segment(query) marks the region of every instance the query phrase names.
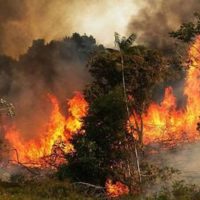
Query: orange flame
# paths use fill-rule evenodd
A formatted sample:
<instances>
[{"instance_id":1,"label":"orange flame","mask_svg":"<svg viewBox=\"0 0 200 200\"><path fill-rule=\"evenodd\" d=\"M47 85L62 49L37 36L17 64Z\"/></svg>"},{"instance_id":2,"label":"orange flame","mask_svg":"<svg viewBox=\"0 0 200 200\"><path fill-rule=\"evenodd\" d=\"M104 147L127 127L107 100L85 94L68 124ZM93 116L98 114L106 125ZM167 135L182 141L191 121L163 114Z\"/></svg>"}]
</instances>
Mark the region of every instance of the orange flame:
<instances>
[{"instance_id":1,"label":"orange flame","mask_svg":"<svg viewBox=\"0 0 200 200\"><path fill-rule=\"evenodd\" d=\"M122 183L118 181L115 183L113 183L109 178L106 183L106 191L108 196L112 198L117 197L123 195L125 195L129 193L129 189L128 186L127 186Z\"/></svg>"},{"instance_id":2,"label":"orange flame","mask_svg":"<svg viewBox=\"0 0 200 200\"><path fill-rule=\"evenodd\" d=\"M167 142L167 144L176 145L177 141L180 143L187 141L191 142L199 139L200 136L197 130L197 123L199 122L200 110L200 46L200 36L198 36L194 44L190 47L189 52L190 61L191 61L186 77L184 88L184 94L187 98L186 106L183 108L177 109L177 105L176 98L171 87L166 88L164 98L160 104L152 103L149 107L146 113L142 115L144 127L144 136L143 140L144 144L149 144L155 142ZM119 196L128 192L128 188L124 187L121 183L112 184L112 183L109 179L106 184L107 191L110 197L115 197ZM134 126L134 116L132 115L129 120L127 127L128 131L130 131L130 123Z\"/></svg>"},{"instance_id":3,"label":"orange flame","mask_svg":"<svg viewBox=\"0 0 200 200\"><path fill-rule=\"evenodd\" d=\"M12 147L16 149L18 153L17 157L13 152L12 159L16 161L17 160L23 163L38 163L40 159L45 156L49 156L53 151L55 152L55 144L61 144L61 140L66 144L62 146L65 153L73 151L73 147L69 140L72 136L76 132L80 129L82 125L81 118L85 116L87 112L88 104L80 93L76 93L76 94L72 99L68 101L69 111L69 117L64 117L60 110L58 101L54 95L48 95L48 96L52 105L52 109L51 114L49 120L43 129L43 132L41 133L39 138L32 139L28 141L24 141L22 137L20 137L20 132L15 128L10 128L6 133L5 137L9 142L12 146ZM58 153L58 148L56 150Z\"/></svg>"},{"instance_id":4,"label":"orange flame","mask_svg":"<svg viewBox=\"0 0 200 200\"><path fill-rule=\"evenodd\" d=\"M197 123L200 115L200 69L200 36L199 36L189 50L189 55L191 62L186 78L184 88L184 94L187 98L187 103L185 108L177 109L176 97L174 96L172 87L166 88L163 100L160 104L152 103L145 114L143 114L144 130L144 144L147 144L158 141L177 141L175 140L184 141L184 140L193 141L199 138L199 134L196 130ZM19 131L17 128L10 128L7 132L5 137L18 152L19 160L24 163L38 163L39 160L45 156L49 156L53 152L59 152L59 147L64 148L64 152L70 152L74 150L72 145L69 141L73 135L80 129L82 125L81 118L87 114L88 105L81 94L77 93L74 98L68 101L68 108L69 116L65 117L60 110L58 101L54 95L48 95L52 105L52 111L49 120L45 126L39 138L26 141L23 140ZM120 182L112 183L112 181L108 179L106 183L106 189L109 196L114 197L129 193L129 188ZM17 159L15 154L13 154L11 159L15 160ZM131 116L130 121L133 122L133 116ZM62 140L66 144L62 147Z\"/></svg>"},{"instance_id":5,"label":"orange flame","mask_svg":"<svg viewBox=\"0 0 200 200\"><path fill-rule=\"evenodd\" d=\"M152 103L149 107L147 111L143 116L144 130L144 144L148 144L153 142L162 141L168 141L169 143L173 143L178 140L179 142L190 141L190 142L199 139L199 134L196 129L200 114L200 101L199 103L200 95L200 36L196 38L195 43L190 47L189 51L189 55L191 62L186 78L184 88L184 94L187 98L187 102L185 108L177 109L176 98L173 93L173 88L169 87L165 89L165 93L163 101L160 104ZM130 122L134 124L133 116L130 117Z\"/></svg>"}]
</instances>

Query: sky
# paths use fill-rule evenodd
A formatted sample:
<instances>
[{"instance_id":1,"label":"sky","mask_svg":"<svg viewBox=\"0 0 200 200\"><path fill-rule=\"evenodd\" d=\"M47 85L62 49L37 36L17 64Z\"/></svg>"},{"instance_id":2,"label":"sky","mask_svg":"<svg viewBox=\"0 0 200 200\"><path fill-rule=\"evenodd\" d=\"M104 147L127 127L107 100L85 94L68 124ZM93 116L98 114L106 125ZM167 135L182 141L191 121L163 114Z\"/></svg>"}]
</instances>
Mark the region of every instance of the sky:
<instances>
[{"instance_id":1,"label":"sky","mask_svg":"<svg viewBox=\"0 0 200 200\"><path fill-rule=\"evenodd\" d=\"M114 43L114 32L118 32L122 35L127 36L133 32L138 35L138 42L146 44L158 48L170 51L172 42L169 42L168 32L169 32L177 28L182 23L191 20L194 12L200 10L199 0L112 0L0 0L0 54L5 54L17 58L19 55L24 54L31 45L33 40L41 38L45 39L46 43L52 40L58 40L68 36L75 32L82 34L92 35L96 38L98 43L101 43L108 47L112 47Z\"/></svg>"},{"instance_id":2,"label":"sky","mask_svg":"<svg viewBox=\"0 0 200 200\"><path fill-rule=\"evenodd\" d=\"M32 45L32 40L40 38L44 38L46 42L48 42L54 39L60 39L66 36L70 36L73 32L78 32L82 34L92 35L96 38L98 42L108 46L112 46L114 42L114 32L119 32L122 34L126 34L127 25L133 15L136 15L138 8L138 4L133 0L59 0L0 0L0 53L3 54L9 55L15 58L26 52L27 48Z\"/></svg>"}]
</instances>

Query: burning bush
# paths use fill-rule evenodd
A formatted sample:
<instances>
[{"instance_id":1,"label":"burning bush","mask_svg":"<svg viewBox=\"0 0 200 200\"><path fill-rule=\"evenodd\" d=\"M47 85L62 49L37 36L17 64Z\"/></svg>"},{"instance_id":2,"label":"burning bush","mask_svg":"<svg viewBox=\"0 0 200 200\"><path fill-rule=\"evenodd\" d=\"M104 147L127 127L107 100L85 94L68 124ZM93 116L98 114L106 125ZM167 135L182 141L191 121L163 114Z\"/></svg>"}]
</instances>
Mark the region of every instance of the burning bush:
<instances>
[{"instance_id":1,"label":"burning bush","mask_svg":"<svg viewBox=\"0 0 200 200\"><path fill-rule=\"evenodd\" d=\"M120 182L112 183L112 182L109 178L106 183L106 190L109 197L118 197L122 195L125 195L129 193L129 188L125 185Z\"/></svg>"}]
</instances>

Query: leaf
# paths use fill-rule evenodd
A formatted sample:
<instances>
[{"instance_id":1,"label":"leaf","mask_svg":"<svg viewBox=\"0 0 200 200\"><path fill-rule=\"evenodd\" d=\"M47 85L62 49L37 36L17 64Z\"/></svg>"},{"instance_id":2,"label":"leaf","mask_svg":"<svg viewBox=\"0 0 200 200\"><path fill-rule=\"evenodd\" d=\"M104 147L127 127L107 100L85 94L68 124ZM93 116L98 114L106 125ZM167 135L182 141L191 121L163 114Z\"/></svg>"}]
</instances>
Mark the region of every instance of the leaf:
<instances>
[{"instance_id":1,"label":"leaf","mask_svg":"<svg viewBox=\"0 0 200 200\"><path fill-rule=\"evenodd\" d=\"M114 35L115 35L115 45L118 46L119 46L120 42L120 36L116 31Z\"/></svg>"},{"instance_id":2,"label":"leaf","mask_svg":"<svg viewBox=\"0 0 200 200\"><path fill-rule=\"evenodd\" d=\"M126 41L126 47L128 47L132 46L132 45L136 38L136 33L135 35L134 33L130 35Z\"/></svg>"}]
</instances>

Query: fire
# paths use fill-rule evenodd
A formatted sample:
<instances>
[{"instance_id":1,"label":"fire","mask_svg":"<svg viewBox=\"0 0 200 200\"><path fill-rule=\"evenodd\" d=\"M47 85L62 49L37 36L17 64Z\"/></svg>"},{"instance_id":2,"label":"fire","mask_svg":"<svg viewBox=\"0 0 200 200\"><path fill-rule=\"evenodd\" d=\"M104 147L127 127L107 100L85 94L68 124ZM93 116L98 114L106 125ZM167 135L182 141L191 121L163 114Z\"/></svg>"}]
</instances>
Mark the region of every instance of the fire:
<instances>
[{"instance_id":1,"label":"fire","mask_svg":"<svg viewBox=\"0 0 200 200\"><path fill-rule=\"evenodd\" d=\"M109 178L106 183L106 191L108 196L112 198L122 196L120 195L125 195L129 193L129 189L128 186L127 186L122 183L118 181L115 183L113 183Z\"/></svg>"},{"instance_id":2,"label":"fire","mask_svg":"<svg viewBox=\"0 0 200 200\"><path fill-rule=\"evenodd\" d=\"M68 117L66 121L66 128L71 132L75 132L81 128L82 124L83 123L79 120L83 117L86 116L87 112L88 105L81 94L82 93L76 93L76 96L70 100L69 100L68 104L69 108L68 110L71 114L72 115Z\"/></svg>"},{"instance_id":3,"label":"fire","mask_svg":"<svg viewBox=\"0 0 200 200\"><path fill-rule=\"evenodd\" d=\"M199 139L199 134L196 129L200 114L200 67L200 36L199 36L189 50L189 56L191 61L184 85L184 94L187 98L186 104L184 108L177 108L176 98L171 87L166 88L163 100L160 104L152 103L149 107L146 113L143 114L144 134L144 139L143 137L144 144L149 144L153 142L160 142L165 141L172 143L175 141L193 141ZM18 154L13 153L12 158L13 160L17 160L26 164L36 163L40 165L42 163L41 159L46 160L46 158L49 162L60 165L64 160L62 153L74 152L73 145L69 142L72 137L82 126L81 118L87 115L88 104L80 93L77 93L72 99L67 102L69 116L64 116L60 109L58 99L52 95L47 95L52 105L52 110L48 121L43 127L39 137L26 141L22 138L19 130L15 127L9 128L5 136L13 148L17 150ZM106 183L106 190L109 197L115 197L129 193L129 188L120 182L113 183L109 178ZM133 116L131 116L129 121L134 122ZM60 154L60 158L55 157L56 154Z\"/></svg>"},{"instance_id":4,"label":"fire","mask_svg":"<svg viewBox=\"0 0 200 200\"><path fill-rule=\"evenodd\" d=\"M184 94L187 98L186 104L185 108L177 109L176 97L173 93L173 88L169 87L165 89L165 94L163 100L160 104L152 103L149 107L146 114L143 115L144 129L144 144L147 144L158 141L167 141L172 143L175 141L193 141L199 138L199 134L196 130L200 114L200 101L199 103L200 95L200 36L196 38L195 43L190 47L189 51L189 55L191 62L189 69L187 73L185 82L184 87ZM132 116L129 121L133 121Z\"/></svg>"},{"instance_id":5,"label":"fire","mask_svg":"<svg viewBox=\"0 0 200 200\"><path fill-rule=\"evenodd\" d=\"M51 114L48 122L44 126L41 133L39 138L35 138L28 141L24 141L19 131L16 127L9 128L5 136L14 149L16 149L18 154L13 153L12 158L13 160L18 161L29 164L34 163L41 165L40 158L46 158L54 153L55 158L55 154L63 151L65 153L73 151L73 146L69 141L73 135L80 129L82 125L81 118L85 116L87 112L88 104L80 93L76 93L76 95L72 99L68 101L67 106L68 104L68 111L69 115L66 117L61 113L58 101L55 96L51 95L47 95L52 105L52 109ZM54 158L54 161L60 164L64 160L61 154L59 159Z\"/></svg>"},{"instance_id":6,"label":"fire","mask_svg":"<svg viewBox=\"0 0 200 200\"><path fill-rule=\"evenodd\" d=\"M177 108L176 98L173 92L173 88L171 87L166 88L163 100L160 104L152 103L149 107L146 113L143 114L144 134L143 142L147 145L156 142L165 142L169 145L174 145L187 141L192 142L196 140L200 139L200 136L197 130L197 124L200 119L200 36L198 36L194 44L190 47L189 52L189 57L191 62L186 76L184 87L184 94L187 98L185 108ZM128 187L118 182L114 185L109 179L106 184L107 192L111 197L116 197L128 193ZM132 114L129 120L127 128L130 132L130 127L129 123L134 124L134 118Z\"/></svg>"}]
</instances>

